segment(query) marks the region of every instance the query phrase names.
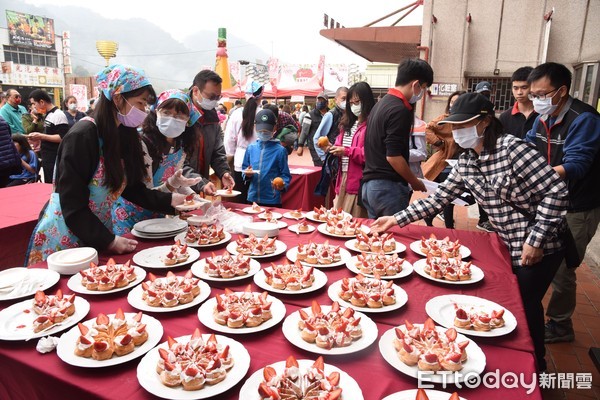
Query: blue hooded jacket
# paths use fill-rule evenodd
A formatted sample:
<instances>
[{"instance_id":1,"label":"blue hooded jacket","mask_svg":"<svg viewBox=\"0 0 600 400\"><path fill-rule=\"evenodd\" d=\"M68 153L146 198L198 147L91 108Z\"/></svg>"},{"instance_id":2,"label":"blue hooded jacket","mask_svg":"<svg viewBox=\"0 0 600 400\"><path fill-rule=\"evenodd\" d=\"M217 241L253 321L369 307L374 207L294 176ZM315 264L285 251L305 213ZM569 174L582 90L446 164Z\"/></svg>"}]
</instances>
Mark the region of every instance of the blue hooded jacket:
<instances>
[{"instance_id":1,"label":"blue hooded jacket","mask_svg":"<svg viewBox=\"0 0 600 400\"><path fill-rule=\"evenodd\" d=\"M250 181L247 200L251 202L256 202L260 204L271 205L281 204L281 192L272 187L271 181L277 177L281 177L285 185L284 192L288 188L291 180L291 176L288 165L288 155L286 150L278 139L272 139L265 142L258 140L247 147L242 166L242 171L246 170L251 165L253 170L259 170L259 174L253 174ZM244 180L248 178L243 173Z\"/></svg>"}]
</instances>

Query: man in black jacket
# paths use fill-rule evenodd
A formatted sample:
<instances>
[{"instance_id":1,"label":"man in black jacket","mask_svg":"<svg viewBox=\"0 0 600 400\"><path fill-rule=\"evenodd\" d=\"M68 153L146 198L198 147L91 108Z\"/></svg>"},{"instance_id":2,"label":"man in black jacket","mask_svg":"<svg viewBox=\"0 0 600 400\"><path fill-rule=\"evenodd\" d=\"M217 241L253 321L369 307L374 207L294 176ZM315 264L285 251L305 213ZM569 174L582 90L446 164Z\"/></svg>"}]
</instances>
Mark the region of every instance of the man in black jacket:
<instances>
[{"instance_id":1,"label":"man in black jacket","mask_svg":"<svg viewBox=\"0 0 600 400\"><path fill-rule=\"evenodd\" d=\"M8 183L10 175L17 173L21 171L21 159L13 142L11 136L11 129L7 122L0 116L0 188L4 188Z\"/></svg>"},{"instance_id":2,"label":"man in black jacket","mask_svg":"<svg viewBox=\"0 0 600 400\"><path fill-rule=\"evenodd\" d=\"M323 162L315 150L313 139L315 133L320 125L324 115L328 112L327 101L328 103L328 97L323 91L317 96L315 108L305 115L302 123L300 136L298 140L298 146L297 154L302 157L304 147L307 143L313 162L314 166L322 166Z\"/></svg>"}]
</instances>

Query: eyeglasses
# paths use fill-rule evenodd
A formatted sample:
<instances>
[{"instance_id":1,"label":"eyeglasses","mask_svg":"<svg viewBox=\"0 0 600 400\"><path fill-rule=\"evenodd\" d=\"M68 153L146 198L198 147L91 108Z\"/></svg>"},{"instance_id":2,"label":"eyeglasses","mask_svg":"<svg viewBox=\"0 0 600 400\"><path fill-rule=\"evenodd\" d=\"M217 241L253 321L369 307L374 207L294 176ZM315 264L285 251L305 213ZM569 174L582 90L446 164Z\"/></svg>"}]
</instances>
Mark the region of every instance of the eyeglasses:
<instances>
[{"instance_id":1,"label":"eyeglasses","mask_svg":"<svg viewBox=\"0 0 600 400\"><path fill-rule=\"evenodd\" d=\"M12 96L15 98L19 98L23 97L19 94L16 94Z\"/></svg>"},{"instance_id":2,"label":"eyeglasses","mask_svg":"<svg viewBox=\"0 0 600 400\"><path fill-rule=\"evenodd\" d=\"M213 101L217 101L221 99L222 97L222 95L220 95L214 94L209 96L205 96L204 93L201 92L202 97L208 100Z\"/></svg>"},{"instance_id":3,"label":"eyeglasses","mask_svg":"<svg viewBox=\"0 0 600 400\"><path fill-rule=\"evenodd\" d=\"M532 101L537 99L544 100L548 98L548 97L547 97L550 93L555 92L561 88L562 86L560 87L555 89L544 94L539 95L531 94L533 93L528 94L528 98ZM553 99L554 95L553 95L549 97Z\"/></svg>"}]
</instances>

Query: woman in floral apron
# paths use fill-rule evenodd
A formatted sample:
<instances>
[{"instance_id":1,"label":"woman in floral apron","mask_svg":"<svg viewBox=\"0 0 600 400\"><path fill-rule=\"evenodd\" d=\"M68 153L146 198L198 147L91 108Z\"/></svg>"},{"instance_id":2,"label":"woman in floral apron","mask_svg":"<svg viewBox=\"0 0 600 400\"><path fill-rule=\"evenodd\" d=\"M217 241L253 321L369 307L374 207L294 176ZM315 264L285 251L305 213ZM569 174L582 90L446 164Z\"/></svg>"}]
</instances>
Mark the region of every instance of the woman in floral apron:
<instances>
[{"instance_id":1,"label":"woman in floral apron","mask_svg":"<svg viewBox=\"0 0 600 400\"><path fill-rule=\"evenodd\" d=\"M173 207L183 203L185 196L177 193L169 194L147 189L143 181L145 173L143 152L136 129L146 117L145 108L148 102L152 102L155 94L143 71L131 66L111 65L95 76L101 92L92 118L85 118L75 124L64 138L59 148L55 170L54 191L31 237L25 264L30 265L44 260L52 253L63 249L85 245L117 254L135 251L137 241L113 235L111 212L114 201L120 196L149 209L164 213L174 213Z\"/></svg>"},{"instance_id":2,"label":"woman in floral apron","mask_svg":"<svg viewBox=\"0 0 600 400\"><path fill-rule=\"evenodd\" d=\"M188 179L180 175L179 171L182 167L187 155L192 154L194 143L194 131L190 128L201 116L193 105L189 96L178 90L171 89L164 92L159 95L155 109L148 114L142 126L142 147L144 154L144 163L147 169L145 184L149 188L166 192L176 191L185 195L195 193L189 186L196 185L202 180L200 176ZM113 230L116 235L122 235L128 233L135 224L140 221L162 216L119 197L113 206Z\"/></svg>"}]
</instances>

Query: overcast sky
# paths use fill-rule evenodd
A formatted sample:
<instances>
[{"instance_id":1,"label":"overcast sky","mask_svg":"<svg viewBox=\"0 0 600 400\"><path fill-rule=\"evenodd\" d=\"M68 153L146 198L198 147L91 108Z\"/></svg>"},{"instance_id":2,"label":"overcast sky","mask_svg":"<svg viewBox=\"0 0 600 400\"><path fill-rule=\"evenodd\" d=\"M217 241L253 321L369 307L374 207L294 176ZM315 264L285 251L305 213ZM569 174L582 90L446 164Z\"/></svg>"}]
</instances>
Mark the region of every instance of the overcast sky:
<instances>
[{"instance_id":1,"label":"overcast sky","mask_svg":"<svg viewBox=\"0 0 600 400\"><path fill-rule=\"evenodd\" d=\"M319 54L326 54L326 63L357 63L364 64L365 60L320 35L318 30L323 29L323 13L327 14L347 27L356 27L363 26L385 15L412 3L412 0L345 0L255 1L233 0L220 1L192 0L40 0L25 0L25 2L39 6L70 5L88 8L107 18L120 19L142 18L160 26L175 39L182 42L188 36L199 30L214 30L216 41L218 27L225 27L230 34L242 37L286 63L317 63ZM420 25L422 21L422 5L400 24L405 25ZM377 25L388 26L399 17L394 16Z\"/></svg>"}]
</instances>

